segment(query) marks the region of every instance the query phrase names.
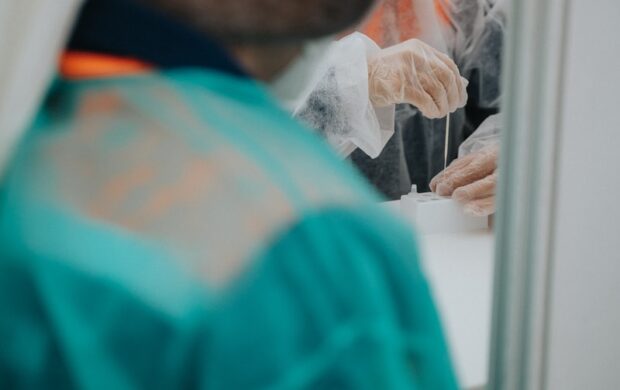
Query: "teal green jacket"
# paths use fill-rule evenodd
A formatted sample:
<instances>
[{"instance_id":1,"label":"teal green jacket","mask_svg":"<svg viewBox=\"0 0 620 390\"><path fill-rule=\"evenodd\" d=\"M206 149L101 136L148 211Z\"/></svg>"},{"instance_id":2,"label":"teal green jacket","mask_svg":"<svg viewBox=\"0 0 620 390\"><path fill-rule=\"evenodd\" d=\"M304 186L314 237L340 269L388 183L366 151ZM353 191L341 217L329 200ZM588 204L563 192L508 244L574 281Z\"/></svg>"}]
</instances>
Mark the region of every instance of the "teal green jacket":
<instances>
[{"instance_id":1,"label":"teal green jacket","mask_svg":"<svg viewBox=\"0 0 620 390\"><path fill-rule=\"evenodd\" d=\"M180 70L124 78L57 82L16 154L0 187L0 388L160 389L454 389L456 384L430 291L419 265L413 235L395 219L377 210L377 197L357 175L317 137L281 111L264 90L254 82L200 70Z\"/></svg>"}]
</instances>

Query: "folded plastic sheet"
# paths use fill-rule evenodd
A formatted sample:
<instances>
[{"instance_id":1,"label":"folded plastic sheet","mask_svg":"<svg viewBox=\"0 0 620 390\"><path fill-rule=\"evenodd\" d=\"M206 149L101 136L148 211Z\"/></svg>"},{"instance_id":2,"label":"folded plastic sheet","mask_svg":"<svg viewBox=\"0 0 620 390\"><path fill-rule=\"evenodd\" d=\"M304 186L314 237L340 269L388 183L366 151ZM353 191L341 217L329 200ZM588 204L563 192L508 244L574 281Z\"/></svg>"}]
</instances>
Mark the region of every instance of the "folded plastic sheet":
<instances>
[{"instance_id":1,"label":"folded plastic sheet","mask_svg":"<svg viewBox=\"0 0 620 390\"><path fill-rule=\"evenodd\" d=\"M317 79L317 83L310 95L293 113L296 117L321 133L334 148L343 156L347 156L358 147L371 157L377 157L394 132L394 106L376 108L370 102L368 89L368 58L381 50L372 40L360 33L354 33L332 44L322 67L322 74Z\"/></svg>"}]
</instances>

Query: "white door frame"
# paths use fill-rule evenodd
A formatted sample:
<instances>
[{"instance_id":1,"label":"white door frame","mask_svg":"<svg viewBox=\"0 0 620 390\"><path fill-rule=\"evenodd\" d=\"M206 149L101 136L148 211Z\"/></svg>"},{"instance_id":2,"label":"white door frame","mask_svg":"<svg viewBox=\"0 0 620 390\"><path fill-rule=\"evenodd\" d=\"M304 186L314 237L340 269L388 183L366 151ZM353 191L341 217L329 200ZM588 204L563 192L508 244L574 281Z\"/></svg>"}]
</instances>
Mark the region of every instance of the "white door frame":
<instances>
[{"instance_id":1,"label":"white door frame","mask_svg":"<svg viewBox=\"0 0 620 390\"><path fill-rule=\"evenodd\" d=\"M557 172L558 144L561 134L562 83L565 53L565 40L570 0L512 0L509 11L503 86L504 98L502 109L505 131L503 135L498 192L497 240L491 352L488 389L545 389L545 364L547 348L548 308L552 262L554 220L554 180Z\"/></svg>"}]
</instances>

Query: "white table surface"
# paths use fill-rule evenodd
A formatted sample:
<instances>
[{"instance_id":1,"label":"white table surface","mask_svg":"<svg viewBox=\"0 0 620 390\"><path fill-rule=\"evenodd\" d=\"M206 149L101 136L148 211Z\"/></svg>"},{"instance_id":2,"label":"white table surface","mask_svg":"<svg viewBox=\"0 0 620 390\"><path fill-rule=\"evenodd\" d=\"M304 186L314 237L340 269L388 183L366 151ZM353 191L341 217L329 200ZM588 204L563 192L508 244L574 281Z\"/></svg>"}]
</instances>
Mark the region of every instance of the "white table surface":
<instances>
[{"instance_id":1,"label":"white table surface","mask_svg":"<svg viewBox=\"0 0 620 390\"><path fill-rule=\"evenodd\" d=\"M481 231L468 233L427 235L418 236L423 265L429 279L441 317L461 386L466 389L475 389L485 385L487 380L489 355L491 325L494 241L492 231ZM386 206L399 214L399 202L389 202Z\"/></svg>"}]
</instances>

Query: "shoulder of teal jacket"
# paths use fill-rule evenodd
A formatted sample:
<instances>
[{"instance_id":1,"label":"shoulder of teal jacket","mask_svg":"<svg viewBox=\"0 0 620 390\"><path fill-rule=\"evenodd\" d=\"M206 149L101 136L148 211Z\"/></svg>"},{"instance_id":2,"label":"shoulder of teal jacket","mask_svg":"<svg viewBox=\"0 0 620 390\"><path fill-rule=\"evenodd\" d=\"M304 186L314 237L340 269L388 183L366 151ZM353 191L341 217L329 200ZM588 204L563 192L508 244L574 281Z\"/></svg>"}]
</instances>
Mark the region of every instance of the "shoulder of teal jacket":
<instances>
[{"instance_id":1,"label":"shoulder of teal jacket","mask_svg":"<svg viewBox=\"0 0 620 390\"><path fill-rule=\"evenodd\" d=\"M38 123L47 135L51 129L61 127L70 139L92 144L99 141L91 150L102 154L132 147L169 146L168 155L188 151L190 156L207 157L216 162L227 162L223 166L229 176L241 180L260 170L271 184L278 186L295 205L301 208L315 203L319 198L358 201L377 200L376 196L354 171L337 156L317 134L303 126L286 112L282 110L263 85L256 81L195 69L181 69L143 76L60 83L56 89L60 93L52 93ZM252 172L241 168L230 160L243 160L255 167ZM159 149L152 154L165 152Z\"/></svg>"},{"instance_id":2,"label":"shoulder of teal jacket","mask_svg":"<svg viewBox=\"0 0 620 390\"><path fill-rule=\"evenodd\" d=\"M225 281L247 265L248 260L276 236L305 217L325 208L374 207L375 194L323 142L280 110L263 88L254 82L193 70L135 77L93 81L57 83L14 162L8 189L17 208L29 211L28 226L46 225L50 214L63 216L67 227L75 227L74 236L80 237L81 227L90 226L153 245L213 282Z\"/></svg>"}]
</instances>

